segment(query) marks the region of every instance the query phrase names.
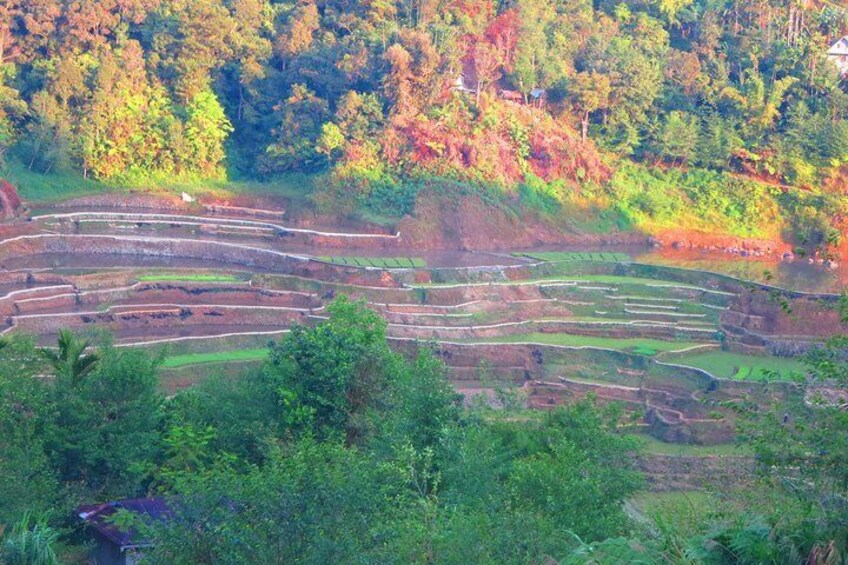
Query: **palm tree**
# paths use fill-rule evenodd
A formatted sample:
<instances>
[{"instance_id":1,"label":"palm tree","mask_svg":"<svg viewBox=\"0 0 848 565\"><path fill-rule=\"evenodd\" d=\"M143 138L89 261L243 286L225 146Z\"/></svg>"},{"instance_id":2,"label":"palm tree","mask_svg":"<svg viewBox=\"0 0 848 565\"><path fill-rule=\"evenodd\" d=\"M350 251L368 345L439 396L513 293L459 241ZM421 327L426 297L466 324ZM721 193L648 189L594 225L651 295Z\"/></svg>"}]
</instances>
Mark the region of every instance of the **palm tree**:
<instances>
[{"instance_id":1,"label":"palm tree","mask_svg":"<svg viewBox=\"0 0 848 565\"><path fill-rule=\"evenodd\" d=\"M69 330L60 330L57 342L58 350L44 348L40 349L41 353L53 367L57 376L66 377L70 382L72 386L76 386L85 376L93 370L99 358L98 353L85 353L90 345L90 340L82 340L78 338Z\"/></svg>"}]
</instances>

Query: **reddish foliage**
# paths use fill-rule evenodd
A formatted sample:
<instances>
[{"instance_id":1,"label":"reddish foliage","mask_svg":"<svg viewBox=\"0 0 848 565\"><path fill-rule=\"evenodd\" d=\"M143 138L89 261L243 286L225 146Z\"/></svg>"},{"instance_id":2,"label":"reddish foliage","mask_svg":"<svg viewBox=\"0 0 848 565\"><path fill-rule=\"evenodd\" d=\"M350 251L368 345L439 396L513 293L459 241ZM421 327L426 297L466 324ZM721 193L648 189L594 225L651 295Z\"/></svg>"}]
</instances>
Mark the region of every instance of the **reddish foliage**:
<instances>
[{"instance_id":1,"label":"reddish foliage","mask_svg":"<svg viewBox=\"0 0 848 565\"><path fill-rule=\"evenodd\" d=\"M22 202L14 186L5 180L0 180L0 208L2 208L2 213L4 217L14 216L22 206Z\"/></svg>"},{"instance_id":2,"label":"reddish foliage","mask_svg":"<svg viewBox=\"0 0 848 565\"><path fill-rule=\"evenodd\" d=\"M520 26L520 19L516 9L512 8L502 13L490 23L485 33L485 37L495 48L498 54L498 58L507 72L512 71L519 36Z\"/></svg>"},{"instance_id":3,"label":"reddish foliage","mask_svg":"<svg viewBox=\"0 0 848 565\"><path fill-rule=\"evenodd\" d=\"M607 181L611 173L610 169L604 164L599 153L591 143L584 143L575 136L565 135L561 132L533 131L530 142L531 146L530 162L535 174L549 181L559 178L600 182Z\"/></svg>"},{"instance_id":4,"label":"reddish foliage","mask_svg":"<svg viewBox=\"0 0 848 565\"><path fill-rule=\"evenodd\" d=\"M447 7L447 11L463 14L473 20L480 20L487 21L494 15L496 7L494 2L487 0L452 0Z\"/></svg>"},{"instance_id":5,"label":"reddish foliage","mask_svg":"<svg viewBox=\"0 0 848 565\"><path fill-rule=\"evenodd\" d=\"M529 133L527 163L534 174L548 181L559 179L602 183L609 178L610 172L593 143L580 141L578 134L554 120L546 119L542 113L533 108L489 100L495 115L499 115L503 121L499 126L483 128L464 117L456 116L446 121L427 119L421 116L413 120L397 120L392 127L386 128L383 140L384 158L392 165L434 174L463 178L475 178L509 185L523 181L524 171L520 154L522 150L505 124L511 122Z\"/></svg>"}]
</instances>

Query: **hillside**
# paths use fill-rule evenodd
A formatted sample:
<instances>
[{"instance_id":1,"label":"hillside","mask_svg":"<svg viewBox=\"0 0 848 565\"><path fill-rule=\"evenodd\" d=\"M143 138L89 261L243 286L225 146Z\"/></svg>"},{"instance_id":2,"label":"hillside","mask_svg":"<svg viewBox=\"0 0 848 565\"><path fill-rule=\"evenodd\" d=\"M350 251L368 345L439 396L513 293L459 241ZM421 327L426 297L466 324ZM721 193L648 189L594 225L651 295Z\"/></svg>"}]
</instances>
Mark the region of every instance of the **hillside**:
<instances>
[{"instance_id":1,"label":"hillside","mask_svg":"<svg viewBox=\"0 0 848 565\"><path fill-rule=\"evenodd\" d=\"M669 244L785 251L798 247L838 252L845 226L848 143L848 96L828 48L848 30L845 10L833 4L779 2L686 0L651 2L523 1L499 4L486 0L405 3L271 2L264 0L165 0L83 3L41 0L4 3L0 20L0 155L26 194L33 173L86 177L94 187L208 186L233 180L267 180L294 173L317 175L320 188L311 195L321 214L364 216L394 223L407 214L417 218L422 241L444 230L427 216L459 200L470 224L480 223L474 213L536 218L529 229L507 229L527 244L560 242L588 233L634 232Z\"/></svg>"}]
</instances>

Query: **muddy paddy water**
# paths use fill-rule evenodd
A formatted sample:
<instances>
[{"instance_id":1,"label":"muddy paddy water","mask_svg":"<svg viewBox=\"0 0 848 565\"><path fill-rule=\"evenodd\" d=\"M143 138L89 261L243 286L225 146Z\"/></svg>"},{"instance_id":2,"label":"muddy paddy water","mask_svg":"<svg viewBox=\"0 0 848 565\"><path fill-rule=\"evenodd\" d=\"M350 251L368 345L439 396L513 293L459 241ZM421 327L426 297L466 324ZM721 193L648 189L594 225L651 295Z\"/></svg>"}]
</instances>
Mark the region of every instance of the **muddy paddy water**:
<instances>
[{"instance_id":1,"label":"muddy paddy water","mask_svg":"<svg viewBox=\"0 0 848 565\"><path fill-rule=\"evenodd\" d=\"M633 260L643 263L724 274L743 280L765 284L789 290L808 293L840 293L848 284L848 268L841 264L832 269L816 263L809 263L807 259L797 259L793 261L784 261L773 258L749 258L725 254L675 250L665 251L656 251L648 250L641 253L632 253Z\"/></svg>"},{"instance_id":2,"label":"muddy paddy water","mask_svg":"<svg viewBox=\"0 0 848 565\"><path fill-rule=\"evenodd\" d=\"M634 246L604 246L600 248L584 246L549 246L515 251L514 253L554 252L625 253L635 262L640 263L714 273L730 276L741 280L765 284L788 290L807 293L840 293L848 284L848 263L838 263L835 268L824 267L820 262L812 262L806 258L797 258L791 261L781 260L778 256L762 257L746 257L736 254L711 251L665 248L656 249L647 245Z\"/></svg>"}]
</instances>

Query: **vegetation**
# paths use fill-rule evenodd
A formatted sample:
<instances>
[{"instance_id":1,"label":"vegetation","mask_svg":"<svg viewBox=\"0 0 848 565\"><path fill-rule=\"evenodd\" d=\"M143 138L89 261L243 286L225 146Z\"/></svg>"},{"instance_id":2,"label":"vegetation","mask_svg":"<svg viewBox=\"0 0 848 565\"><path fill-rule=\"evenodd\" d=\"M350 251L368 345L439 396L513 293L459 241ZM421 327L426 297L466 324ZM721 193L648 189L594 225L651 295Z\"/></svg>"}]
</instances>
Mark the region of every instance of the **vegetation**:
<instances>
[{"instance_id":1,"label":"vegetation","mask_svg":"<svg viewBox=\"0 0 848 565\"><path fill-rule=\"evenodd\" d=\"M200 353L193 353L178 355L172 355L165 358L161 365L164 369L181 367L189 365L213 363L233 362L259 360L265 359L268 355L268 349L243 349L241 350L220 351Z\"/></svg>"},{"instance_id":2,"label":"vegetation","mask_svg":"<svg viewBox=\"0 0 848 565\"><path fill-rule=\"evenodd\" d=\"M784 358L767 355L761 356L737 354L725 351L709 351L711 352L695 353L678 358L669 360L668 362L700 368L719 378L750 380L790 380L802 374L805 366L797 360L792 358Z\"/></svg>"},{"instance_id":3,"label":"vegetation","mask_svg":"<svg viewBox=\"0 0 848 565\"><path fill-rule=\"evenodd\" d=\"M324 257L319 257L319 260L335 264L349 266L387 268L426 268L426 260L416 257L411 258L407 257L352 257L326 256Z\"/></svg>"},{"instance_id":4,"label":"vegetation","mask_svg":"<svg viewBox=\"0 0 848 565\"><path fill-rule=\"evenodd\" d=\"M743 446L670 446L649 437L624 434L617 407L598 408L590 399L530 417L477 404L462 409L437 357L426 347L409 359L390 350L385 337L386 322L359 302L338 298L328 308L330 318L313 327L297 326L270 348L264 364L234 377L207 379L166 399L156 392L160 358L105 343L95 349L71 334L63 333L58 354L44 355L27 337L12 337L0 347L0 518L5 563L54 563L63 559L63 544L77 544L70 509L78 503L154 494L168 498L177 514L174 520L148 525L155 544L146 557L154 562L364 562L523 563L554 555L566 563L661 562L726 563L793 563L824 552L845 552L845 419L838 394L844 394L846 342L840 339L810 355L806 394L794 394L777 406L738 403ZM640 453L696 457L757 455L759 483L717 495L645 496L633 455ZM625 510L636 508L636 520Z\"/></svg>"},{"instance_id":5,"label":"vegetation","mask_svg":"<svg viewBox=\"0 0 848 565\"><path fill-rule=\"evenodd\" d=\"M140 282L163 282L172 281L195 282L243 282L243 279L235 275L221 274L187 273L162 273L160 274L155 274L141 275L136 278Z\"/></svg>"},{"instance_id":6,"label":"vegetation","mask_svg":"<svg viewBox=\"0 0 848 565\"><path fill-rule=\"evenodd\" d=\"M678 444L664 442L645 434L637 436L643 443L643 448L646 453L665 455L697 457L702 456L714 456L733 457L750 456L752 453L751 449L746 446L734 444L704 445ZM696 491L693 493L687 493L692 496L696 497L700 494ZM653 492L652 496L658 494Z\"/></svg>"},{"instance_id":7,"label":"vegetation","mask_svg":"<svg viewBox=\"0 0 848 565\"><path fill-rule=\"evenodd\" d=\"M450 4L390 2L380 6L265 0L135 0L80 5L57 0L6 3L0 17L0 165L27 197L42 199L126 186L188 186L213 188L229 181L275 180L280 175L323 176L312 200L319 209L345 213L353 210L378 221L414 213L420 197L435 194L452 200L479 195L485 202L581 226L588 215L594 228L654 231L679 227L777 239L785 229L799 246L829 246L839 241L847 201L842 193L848 152L848 101L838 68L825 57L828 47L848 30L845 9L833 3L747 0L603 1L565 0L552 4L539 0L499 3L483 0ZM304 195L309 179L293 192Z\"/></svg>"},{"instance_id":8,"label":"vegetation","mask_svg":"<svg viewBox=\"0 0 848 565\"><path fill-rule=\"evenodd\" d=\"M630 257L626 253L612 252L598 252L594 253L584 252L524 252L515 254L542 261L597 261L620 262L630 261Z\"/></svg>"},{"instance_id":9,"label":"vegetation","mask_svg":"<svg viewBox=\"0 0 848 565\"><path fill-rule=\"evenodd\" d=\"M504 342L509 343L524 342L539 343L553 345L577 347L594 347L629 352L642 355L653 356L660 352L679 351L704 344L694 342L672 341L644 338L619 338L557 333L532 333L530 334L517 334L500 337L496 339L481 341L482 342Z\"/></svg>"}]
</instances>

